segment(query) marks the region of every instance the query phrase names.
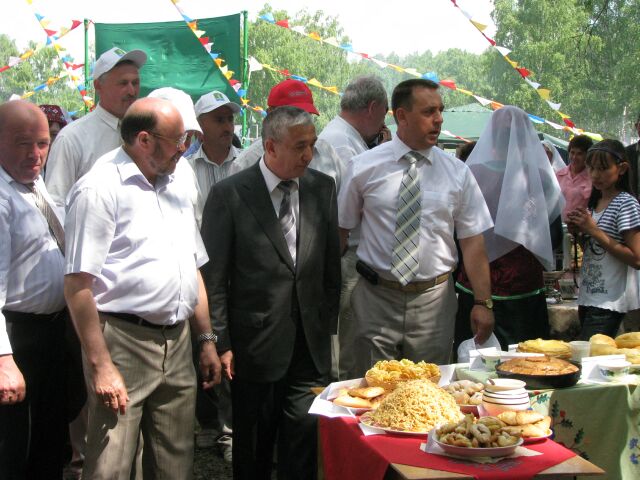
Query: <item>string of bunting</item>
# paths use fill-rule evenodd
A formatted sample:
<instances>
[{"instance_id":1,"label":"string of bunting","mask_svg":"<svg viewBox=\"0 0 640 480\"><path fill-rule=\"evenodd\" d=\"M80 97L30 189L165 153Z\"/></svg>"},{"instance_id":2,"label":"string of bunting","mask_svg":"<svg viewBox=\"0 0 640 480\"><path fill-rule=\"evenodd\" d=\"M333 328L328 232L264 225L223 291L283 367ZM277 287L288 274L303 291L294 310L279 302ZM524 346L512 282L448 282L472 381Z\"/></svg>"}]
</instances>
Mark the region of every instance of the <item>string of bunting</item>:
<instances>
[{"instance_id":1,"label":"string of bunting","mask_svg":"<svg viewBox=\"0 0 640 480\"><path fill-rule=\"evenodd\" d=\"M389 68L398 72L408 74L418 78L422 78L430 80L450 89L472 97L483 106L488 106L494 110L496 110L504 106L503 104L494 100L485 98L457 85L455 81L450 79L444 80L440 80L436 72L419 73L415 68L408 68L386 62L375 58L366 53L354 51L352 45L348 43L340 43L333 37L324 39L316 32L307 33L302 25L291 28L287 19L276 21L271 12L258 16L258 18L271 24L276 25L312 39L312 40L324 43L343 50L350 54L355 55L372 62L381 68ZM529 118L533 123L542 124L546 124L557 130L562 130L574 133L581 133L582 131L566 124L562 125L551 121L539 116L528 113Z\"/></svg>"},{"instance_id":2,"label":"string of bunting","mask_svg":"<svg viewBox=\"0 0 640 480\"><path fill-rule=\"evenodd\" d=\"M287 69L280 68L264 63L262 63L254 57L249 57L249 68L250 72L259 71L265 69L272 71L293 79L298 80L309 85L326 91L336 95L341 96L342 94L336 86L327 86L314 77L310 79L304 76L293 74Z\"/></svg>"},{"instance_id":3,"label":"string of bunting","mask_svg":"<svg viewBox=\"0 0 640 480\"><path fill-rule=\"evenodd\" d=\"M48 28L51 22L46 17L34 10L34 14L40 25L44 31L47 37L47 45L52 45L58 55L64 64L69 78L72 82L74 86L81 96L84 103L89 109L93 108L93 98L87 95L87 90L85 84L81 82L81 77L75 74L73 71L84 65L80 64L76 64L72 56L68 53L64 47L56 42L61 35L55 30ZM33 7L33 0L25 0L25 2Z\"/></svg>"},{"instance_id":4,"label":"string of bunting","mask_svg":"<svg viewBox=\"0 0 640 480\"><path fill-rule=\"evenodd\" d=\"M23 62L39 51L50 46L52 41L47 37L47 43L38 43L35 48L30 49L17 56L10 56L7 65L0 67L0 73L8 70ZM59 32L52 31L54 40L58 40L66 35L83 23L77 20L72 20L72 23L70 27L62 27ZM78 68L83 65L78 65L72 64L72 67Z\"/></svg>"},{"instance_id":5,"label":"string of bunting","mask_svg":"<svg viewBox=\"0 0 640 480\"><path fill-rule=\"evenodd\" d=\"M234 77L234 71L230 70L228 66L223 64L227 63L222 57L220 52L211 51L214 44L213 39L206 35L206 32L198 29L197 21L186 14L179 5L180 0L171 0L171 1L187 25L203 47L237 94L240 98L242 106L246 106L249 101L246 97L246 91L243 87L242 83Z\"/></svg>"},{"instance_id":6,"label":"string of bunting","mask_svg":"<svg viewBox=\"0 0 640 480\"><path fill-rule=\"evenodd\" d=\"M507 56L512 52L508 48L497 45L497 42L486 34L487 25L473 19L472 15L466 11L457 4L457 0L450 0L451 2L480 33L487 41L521 77L562 119L567 126L573 129L577 129L575 124L571 119L569 115L560 111L561 104L551 101L551 91L547 88L543 88L541 84L528 78L533 74L530 70L519 64Z\"/></svg>"}]
</instances>

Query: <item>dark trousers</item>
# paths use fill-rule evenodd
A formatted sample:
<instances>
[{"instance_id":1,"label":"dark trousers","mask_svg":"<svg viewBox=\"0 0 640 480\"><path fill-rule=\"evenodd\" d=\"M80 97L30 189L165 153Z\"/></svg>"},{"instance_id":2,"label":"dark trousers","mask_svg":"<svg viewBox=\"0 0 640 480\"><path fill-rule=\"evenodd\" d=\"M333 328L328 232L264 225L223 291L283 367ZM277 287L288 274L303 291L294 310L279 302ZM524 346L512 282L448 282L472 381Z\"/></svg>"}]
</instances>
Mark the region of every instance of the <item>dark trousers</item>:
<instances>
[{"instance_id":1,"label":"dark trousers","mask_svg":"<svg viewBox=\"0 0 640 480\"><path fill-rule=\"evenodd\" d=\"M287 374L280 381L269 383L260 383L244 381L240 376L236 376L231 383L233 428L233 480L270 480L274 448L277 440L277 479L282 480L314 480L317 476L317 418L307 413L314 398L310 387L325 385L328 376L318 373L308 350L302 329L299 326L293 355Z\"/></svg>"},{"instance_id":2,"label":"dark trousers","mask_svg":"<svg viewBox=\"0 0 640 480\"><path fill-rule=\"evenodd\" d=\"M591 337L596 334L603 334L613 338L617 336L617 333L625 314L623 313L592 306L579 306L579 318L581 326L581 331L579 336L579 340L589 341Z\"/></svg>"},{"instance_id":3,"label":"dark trousers","mask_svg":"<svg viewBox=\"0 0 640 480\"><path fill-rule=\"evenodd\" d=\"M67 430L65 355L65 315L37 315L4 311L8 334L13 350L13 357L25 380L26 386L26 399L18 404L0 406L0 477L4 480L50 480L61 479Z\"/></svg>"},{"instance_id":4,"label":"dark trousers","mask_svg":"<svg viewBox=\"0 0 640 480\"><path fill-rule=\"evenodd\" d=\"M493 309L495 321L494 332L503 350L507 350L509 344L515 344L526 340L540 338L549 338L550 331L546 300L543 292L533 296L515 300L495 300ZM466 292L458 290L458 309L456 317L454 348L454 354L461 342L473 336L470 325L470 312L474 305L474 297Z\"/></svg>"}]
</instances>

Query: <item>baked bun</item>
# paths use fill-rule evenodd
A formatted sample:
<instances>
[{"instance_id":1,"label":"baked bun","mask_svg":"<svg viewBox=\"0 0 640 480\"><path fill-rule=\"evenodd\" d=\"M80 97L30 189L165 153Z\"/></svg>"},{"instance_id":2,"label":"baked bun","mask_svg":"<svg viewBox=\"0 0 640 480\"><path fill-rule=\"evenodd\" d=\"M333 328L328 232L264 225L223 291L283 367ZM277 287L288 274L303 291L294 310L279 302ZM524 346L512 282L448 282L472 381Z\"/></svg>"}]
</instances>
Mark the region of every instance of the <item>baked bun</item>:
<instances>
[{"instance_id":1,"label":"baked bun","mask_svg":"<svg viewBox=\"0 0 640 480\"><path fill-rule=\"evenodd\" d=\"M503 421L506 424L511 426L533 424L540 421L544 419L543 415L534 411L529 410L525 411L507 411L503 412L496 417Z\"/></svg>"},{"instance_id":2,"label":"baked bun","mask_svg":"<svg viewBox=\"0 0 640 480\"><path fill-rule=\"evenodd\" d=\"M363 398L357 397L353 397L347 394L348 395L342 395L334 399L333 402L336 405L353 408L372 408L372 403L368 400Z\"/></svg>"},{"instance_id":3,"label":"baked bun","mask_svg":"<svg viewBox=\"0 0 640 480\"><path fill-rule=\"evenodd\" d=\"M610 346L616 348L618 347L616 340L606 335L602 334L596 334L592 336L589 341L593 349L593 345L603 345Z\"/></svg>"},{"instance_id":4,"label":"baked bun","mask_svg":"<svg viewBox=\"0 0 640 480\"><path fill-rule=\"evenodd\" d=\"M507 431L510 435L520 435L524 438L545 437L548 433L548 429L540 429L537 425L533 424L525 424L527 425L509 426L503 427L503 430Z\"/></svg>"},{"instance_id":5,"label":"baked bun","mask_svg":"<svg viewBox=\"0 0 640 480\"><path fill-rule=\"evenodd\" d=\"M349 390L348 393L350 396L362 398L367 399L371 399L379 396L385 393L384 388L380 387L365 387L361 388L354 388Z\"/></svg>"},{"instance_id":6,"label":"baked bun","mask_svg":"<svg viewBox=\"0 0 640 480\"><path fill-rule=\"evenodd\" d=\"M615 338L615 343L618 348L635 348L640 346L640 332L629 332L621 335Z\"/></svg>"},{"instance_id":7,"label":"baked bun","mask_svg":"<svg viewBox=\"0 0 640 480\"><path fill-rule=\"evenodd\" d=\"M529 340L519 343L517 349L518 352L533 353L542 353L549 356L566 359L571 359L571 346L566 342L558 340L544 340L539 338L534 340Z\"/></svg>"},{"instance_id":8,"label":"baked bun","mask_svg":"<svg viewBox=\"0 0 640 480\"><path fill-rule=\"evenodd\" d=\"M625 355L627 361L628 361L632 364L636 365L640 365L640 348L622 348L618 349L616 353L623 354Z\"/></svg>"},{"instance_id":9,"label":"baked bun","mask_svg":"<svg viewBox=\"0 0 640 480\"><path fill-rule=\"evenodd\" d=\"M594 344L592 343L590 347L590 356L594 356L609 355L618 354L619 352L618 348L614 346L602 344Z\"/></svg>"}]
</instances>

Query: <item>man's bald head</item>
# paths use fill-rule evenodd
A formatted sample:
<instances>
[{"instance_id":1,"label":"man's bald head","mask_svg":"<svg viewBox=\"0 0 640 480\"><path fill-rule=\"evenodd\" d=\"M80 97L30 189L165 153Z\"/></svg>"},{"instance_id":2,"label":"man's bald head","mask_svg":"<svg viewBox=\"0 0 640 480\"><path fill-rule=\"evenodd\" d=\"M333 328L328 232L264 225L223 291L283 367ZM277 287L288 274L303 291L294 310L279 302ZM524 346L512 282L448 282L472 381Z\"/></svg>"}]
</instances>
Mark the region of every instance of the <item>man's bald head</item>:
<instances>
[{"instance_id":1,"label":"man's bald head","mask_svg":"<svg viewBox=\"0 0 640 480\"><path fill-rule=\"evenodd\" d=\"M22 100L15 100L0 105L0 165L16 181L23 184L27 184L36 180L46 162L50 140L48 122L43 112L35 105Z\"/></svg>"},{"instance_id":2,"label":"man's bald head","mask_svg":"<svg viewBox=\"0 0 640 480\"><path fill-rule=\"evenodd\" d=\"M124 149L138 166L145 177L154 185L158 176L169 175L175 170L176 165L185 149L184 143L186 138L182 118L179 112L171 102L160 98L151 98L147 97L134 102L124 115L121 126L121 134L125 144Z\"/></svg>"}]
</instances>

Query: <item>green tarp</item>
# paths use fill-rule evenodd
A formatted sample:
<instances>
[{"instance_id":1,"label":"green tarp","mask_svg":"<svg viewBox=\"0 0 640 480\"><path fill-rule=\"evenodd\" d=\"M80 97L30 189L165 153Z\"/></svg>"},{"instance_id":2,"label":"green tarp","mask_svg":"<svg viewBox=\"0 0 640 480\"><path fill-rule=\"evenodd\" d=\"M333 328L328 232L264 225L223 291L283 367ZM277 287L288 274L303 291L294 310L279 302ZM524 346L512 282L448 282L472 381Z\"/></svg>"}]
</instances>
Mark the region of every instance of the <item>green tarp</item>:
<instances>
[{"instance_id":1,"label":"green tarp","mask_svg":"<svg viewBox=\"0 0 640 480\"><path fill-rule=\"evenodd\" d=\"M141 72L141 89L140 96L145 96L151 91L157 88L170 86L188 92L195 102L202 94L215 90L223 91L233 101L239 102L238 96L213 61L198 39L184 21L170 22L121 24L95 23L95 40L96 58L102 53L116 46L128 51L134 49L142 49L149 57ZM241 58L240 14L198 20L197 26L213 43L212 52L219 52L236 79L240 80Z\"/></svg>"}]
</instances>

